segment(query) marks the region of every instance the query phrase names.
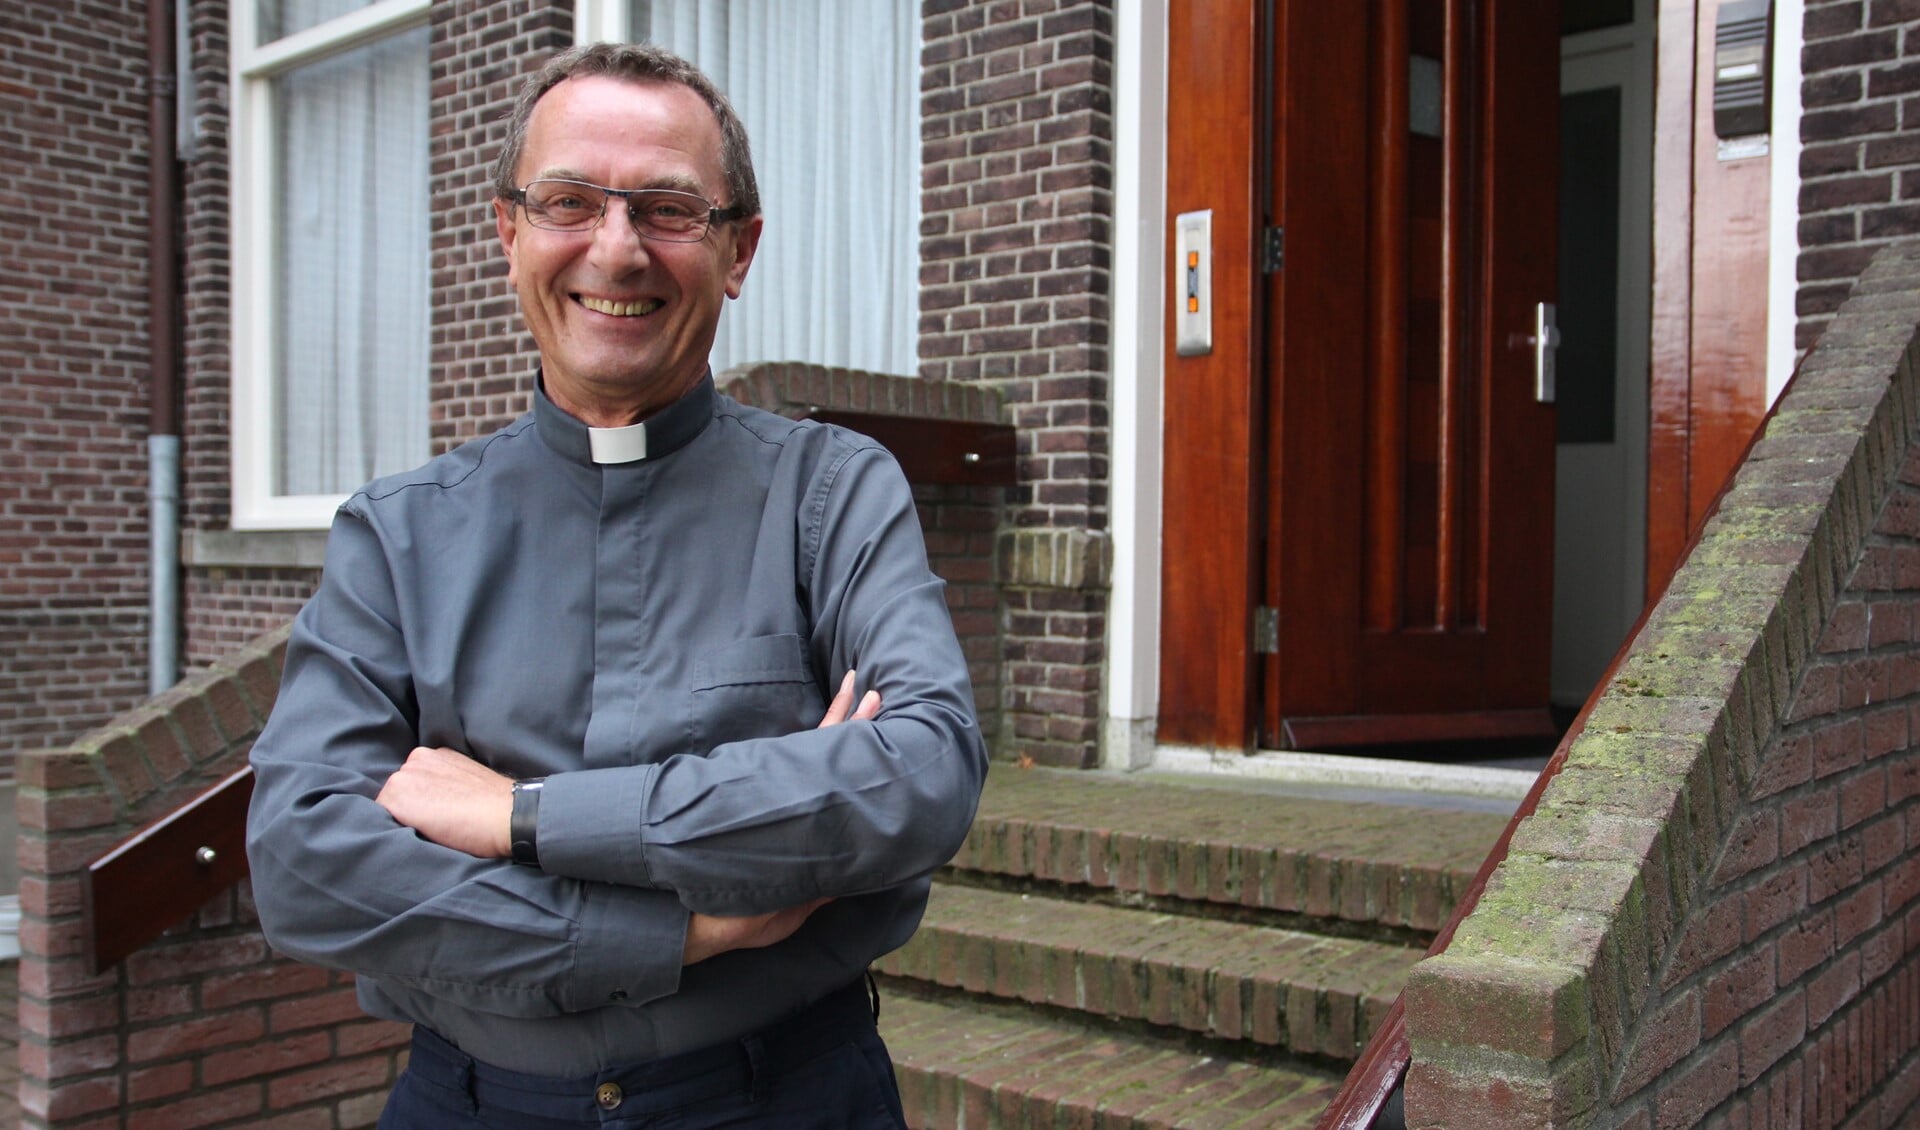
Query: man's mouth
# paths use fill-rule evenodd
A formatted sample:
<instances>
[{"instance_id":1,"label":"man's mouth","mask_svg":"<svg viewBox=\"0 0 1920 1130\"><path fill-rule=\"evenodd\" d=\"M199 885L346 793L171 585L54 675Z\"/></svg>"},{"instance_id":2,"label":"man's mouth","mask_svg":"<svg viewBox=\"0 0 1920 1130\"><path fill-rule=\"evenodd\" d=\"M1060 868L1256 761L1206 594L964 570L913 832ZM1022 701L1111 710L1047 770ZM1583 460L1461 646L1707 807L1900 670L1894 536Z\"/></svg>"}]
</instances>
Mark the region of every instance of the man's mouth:
<instances>
[{"instance_id":1,"label":"man's mouth","mask_svg":"<svg viewBox=\"0 0 1920 1130\"><path fill-rule=\"evenodd\" d=\"M620 302L585 296L580 296L578 300L588 309L600 313L620 317L642 316L652 313L663 304L660 300L654 299L629 302Z\"/></svg>"}]
</instances>

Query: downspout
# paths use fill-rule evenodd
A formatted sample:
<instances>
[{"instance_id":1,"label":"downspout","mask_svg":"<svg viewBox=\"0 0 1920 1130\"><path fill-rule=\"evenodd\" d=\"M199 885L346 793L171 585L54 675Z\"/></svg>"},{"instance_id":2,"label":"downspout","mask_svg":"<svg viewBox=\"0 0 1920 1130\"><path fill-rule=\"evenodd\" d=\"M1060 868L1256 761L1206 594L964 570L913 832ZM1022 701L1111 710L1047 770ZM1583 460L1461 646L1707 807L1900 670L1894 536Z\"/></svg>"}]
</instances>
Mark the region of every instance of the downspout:
<instances>
[{"instance_id":1,"label":"downspout","mask_svg":"<svg viewBox=\"0 0 1920 1130\"><path fill-rule=\"evenodd\" d=\"M147 53L149 65L148 291L149 329L149 637L149 693L159 694L178 682L180 642L180 561L179 557L180 441L178 418L177 212L180 193L175 124L176 81L173 0L147 0Z\"/></svg>"}]
</instances>

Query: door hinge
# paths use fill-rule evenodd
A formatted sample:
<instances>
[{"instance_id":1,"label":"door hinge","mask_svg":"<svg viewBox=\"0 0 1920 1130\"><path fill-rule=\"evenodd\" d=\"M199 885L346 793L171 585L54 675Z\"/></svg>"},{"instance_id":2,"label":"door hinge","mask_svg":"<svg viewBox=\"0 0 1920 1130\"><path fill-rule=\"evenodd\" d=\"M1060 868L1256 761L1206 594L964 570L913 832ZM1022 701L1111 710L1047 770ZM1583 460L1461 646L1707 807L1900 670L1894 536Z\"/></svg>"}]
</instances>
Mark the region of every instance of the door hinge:
<instances>
[{"instance_id":1,"label":"door hinge","mask_svg":"<svg viewBox=\"0 0 1920 1130\"><path fill-rule=\"evenodd\" d=\"M1264 273L1272 273L1280 271L1284 265L1284 228L1277 226L1270 226L1263 229L1262 242L1262 269Z\"/></svg>"},{"instance_id":2,"label":"door hinge","mask_svg":"<svg viewBox=\"0 0 1920 1130\"><path fill-rule=\"evenodd\" d=\"M1279 650L1279 620L1277 608L1269 606L1259 606L1254 611L1253 633L1254 641L1254 653L1259 654L1277 654Z\"/></svg>"}]
</instances>

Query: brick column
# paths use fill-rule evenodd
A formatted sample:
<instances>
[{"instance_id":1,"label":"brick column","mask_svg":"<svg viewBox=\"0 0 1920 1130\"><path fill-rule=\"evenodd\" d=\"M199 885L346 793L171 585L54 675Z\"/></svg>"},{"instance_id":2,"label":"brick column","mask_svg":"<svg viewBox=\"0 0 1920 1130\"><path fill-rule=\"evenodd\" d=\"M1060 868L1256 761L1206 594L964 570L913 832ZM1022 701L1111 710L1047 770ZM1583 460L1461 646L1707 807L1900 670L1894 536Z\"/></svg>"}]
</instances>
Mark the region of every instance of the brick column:
<instances>
[{"instance_id":1,"label":"brick column","mask_svg":"<svg viewBox=\"0 0 1920 1130\"><path fill-rule=\"evenodd\" d=\"M1104 532L1108 523L1112 209L1112 9L1108 0L1043 4L985 0L925 0L922 85L921 375L930 380L986 381L1000 390L1020 431L1020 473L999 555L1003 568L1005 704L1011 724L1003 749L1056 765L1091 765L1097 757L1106 616ZM1026 565L1055 552L1077 557L1060 570L1028 570Z\"/></svg>"},{"instance_id":2,"label":"brick column","mask_svg":"<svg viewBox=\"0 0 1920 1130\"><path fill-rule=\"evenodd\" d=\"M505 136L505 121L523 79L572 42L572 0L454 0L434 4L431 56L431 122L432 308L430 433L435 454L504 426L529 408L537 352L519 316L495 230L491 172Z\"/></svg>"},{"instance_id":3,"label":"brick column","mask_svg":"<svg viewBox=\"0 0 1920 1130\"><path fill-rule=\"evenodd\" d=\"M1920 135L1915 134L1913 118L1920 106L1920 24L1912 5L1895 0L1809 0L1805 10L1802 61L1801 173L1796 347L1810 348L1877 250L1892 239L1920 232Z\"/></svg>"}]
</instances>

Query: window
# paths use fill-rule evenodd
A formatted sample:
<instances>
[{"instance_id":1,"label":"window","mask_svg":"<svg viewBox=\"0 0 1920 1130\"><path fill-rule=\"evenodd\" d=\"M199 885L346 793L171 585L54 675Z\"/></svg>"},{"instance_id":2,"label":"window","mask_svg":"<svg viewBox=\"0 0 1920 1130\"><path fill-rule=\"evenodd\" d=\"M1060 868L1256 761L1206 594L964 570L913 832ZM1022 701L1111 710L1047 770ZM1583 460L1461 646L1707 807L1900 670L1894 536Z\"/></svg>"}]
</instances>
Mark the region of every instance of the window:
<instances>
[{"instance_id":1,"label":"window","mask_svg":"<svg viewBox=\"0 0 1920 1130\"><path fill-rule=\"evenodd\" d=\"M753 361L799 361L908 375L917 372L919 6L891 0L825 0L804 4L770 4L752 0L580 0L577 28L578 41L623 40L656 42L695 62L726 92L750 132L766 228L742 296L724 312L712 357L715 372Z\"/></svg>"},{"instance_id":2,"label":"window","mask_svg":"<svg viewBox=\"0 0 1920 1130\"><path fill-rule=\"evenodd\" d=\"M428 36L426 0L242 0L234 5L233 240L233 524L235 528L324 527L341 498L371 478L413 467L428 457L427 398L429 330Z\"/></svg>"}]
</instances>

